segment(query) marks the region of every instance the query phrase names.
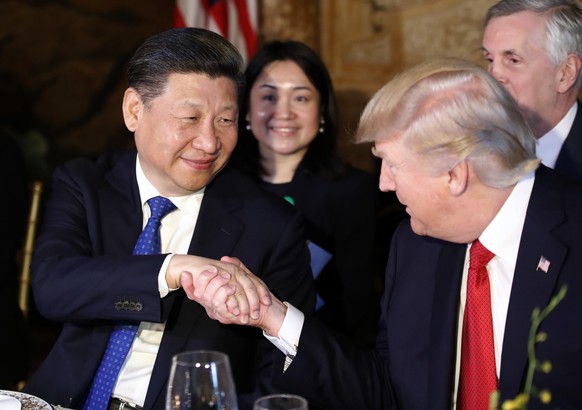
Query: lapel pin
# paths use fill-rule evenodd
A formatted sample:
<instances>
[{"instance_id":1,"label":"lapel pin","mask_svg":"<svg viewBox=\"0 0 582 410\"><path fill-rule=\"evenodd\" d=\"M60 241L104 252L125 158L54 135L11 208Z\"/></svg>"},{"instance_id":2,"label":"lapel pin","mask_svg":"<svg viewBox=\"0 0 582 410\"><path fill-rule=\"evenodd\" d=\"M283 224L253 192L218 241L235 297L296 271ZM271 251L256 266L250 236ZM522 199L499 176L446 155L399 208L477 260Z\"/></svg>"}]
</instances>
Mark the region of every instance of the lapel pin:
<instances>
[{"instance_id":1,"label":"lapel pin","mask_svg":"<svg viewBox=\"0 0 582 410\"><path fill-rule=\"evenodd\" d=\"M550 265L550 261L542 255L538 263L537 268L536 270L540 270L546 273L548 272Z\"/></svg>"}]
</instances>

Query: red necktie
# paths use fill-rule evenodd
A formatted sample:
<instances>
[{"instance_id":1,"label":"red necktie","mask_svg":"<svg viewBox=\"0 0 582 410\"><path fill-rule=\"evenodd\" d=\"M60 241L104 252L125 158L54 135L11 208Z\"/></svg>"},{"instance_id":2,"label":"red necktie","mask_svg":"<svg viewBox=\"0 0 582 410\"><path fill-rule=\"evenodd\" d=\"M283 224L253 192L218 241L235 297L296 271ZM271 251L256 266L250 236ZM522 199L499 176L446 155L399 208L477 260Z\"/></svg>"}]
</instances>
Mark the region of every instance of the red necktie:
<instances>
[{"instance_id":1,"label":"red necktie","mask_svg":"<svg viewBox=\"0 0 582 410\"><path fill-rule=\"evenodd\" d=\"M467 285L467 295L463 322L462 339L460 383L457 404L457 410L488 410L491 393L497 389L497 382L491 310L490 288L486 265L494 255L477 240L472 245L470 251L470 261Z\"/></svg>"}]
</instances>

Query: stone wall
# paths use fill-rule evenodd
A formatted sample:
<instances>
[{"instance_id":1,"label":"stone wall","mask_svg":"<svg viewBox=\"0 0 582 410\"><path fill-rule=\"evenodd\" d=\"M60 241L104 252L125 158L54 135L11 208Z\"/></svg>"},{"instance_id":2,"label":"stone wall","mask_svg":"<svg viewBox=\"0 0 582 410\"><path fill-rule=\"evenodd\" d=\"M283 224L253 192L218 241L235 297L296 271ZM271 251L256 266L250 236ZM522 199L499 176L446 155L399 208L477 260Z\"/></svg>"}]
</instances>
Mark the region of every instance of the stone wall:
<instances>
[{"instance_id":1,"label":"stone wall","mask_svg":"<svg viewBox=\"0 0 582 410\"><path fill-rule=\"evenodd\" d=\"M6 1L0 2L0 116L1 126L17 137L24 147L30 162L32 178L46 178L52 167L72 157L81 156L94 156L107 149L131 143L132 138L123 125L120 106L125 84L125 67L128 59L138 45L148 36L170 27L172 19L172 2L168 0L145 1L139 0L110 1L106 0L64 0L58 1L26 0Z\"/></svg>"},{"instance_id":2,"label":"stone wall","mask_svg":"<svg viewBox=\"0 0 582 410\"><path fill-rule=\"evenodd\" d=\"M31 178L48 178L53 167L72 157L81 156L93 157L110 148L132 145L132 137L124 127L121 114L121 100L125 85L125 70L128 59L137 46L148 36L172 26L173 0L0 0L0 125L22 142L30 162ZM260 0L261 41L277 38L291 38L303 41L319 51L329 67L337 90L343 123L340 147L345 157L359 167L371 169L373 165L367 147L353 147L349 141L361 110L371 93L404 67L436 54L456 55L473 59L479 58L480 20L491 1L475 0Z\"/></svg>"}]
</instances>

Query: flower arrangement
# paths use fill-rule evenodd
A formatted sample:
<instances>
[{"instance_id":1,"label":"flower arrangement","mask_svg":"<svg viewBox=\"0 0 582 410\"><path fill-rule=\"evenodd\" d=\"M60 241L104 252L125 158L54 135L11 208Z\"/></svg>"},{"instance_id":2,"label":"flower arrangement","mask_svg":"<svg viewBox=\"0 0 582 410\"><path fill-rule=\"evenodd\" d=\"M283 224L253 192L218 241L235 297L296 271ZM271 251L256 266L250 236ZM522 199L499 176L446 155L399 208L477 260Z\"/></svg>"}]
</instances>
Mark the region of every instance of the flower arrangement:
<instances>
[{"instance_id":1,"label":"flower arrangement","mask_svg":"<svg viewBox=\"0 0 582 410\"><path fill-rule=\"evenodd\" d=\"M557 294L553 296L548 305L543 309L535 308L532 314L532 324L528 339L528 354L529 362L526 379L523 391L513 399L504 401L501 406L501 410L526 410L530 397L537 397L542 402L547 404L551 402L551 392L547 390L538 391L533 384L533 376L536 371L547 373L551 372L552 366L550 361L539 362L536 357L535 352L535 344L545 342L549 336L544 332L539 332L539 327L542 322L566 295L567 289L567 285L563 285ZM492 393L490 403L490 410L494 410L498 409L499 392L497 391Z\"/></svg>"}]
</instances>

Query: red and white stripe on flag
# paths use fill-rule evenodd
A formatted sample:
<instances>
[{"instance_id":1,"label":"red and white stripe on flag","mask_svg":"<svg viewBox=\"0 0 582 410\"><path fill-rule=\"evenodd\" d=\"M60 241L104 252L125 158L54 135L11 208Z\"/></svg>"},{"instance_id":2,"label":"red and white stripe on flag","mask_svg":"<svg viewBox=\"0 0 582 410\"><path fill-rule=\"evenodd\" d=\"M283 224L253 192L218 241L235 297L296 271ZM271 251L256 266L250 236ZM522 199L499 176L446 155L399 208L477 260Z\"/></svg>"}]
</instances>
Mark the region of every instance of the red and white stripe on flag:
<instances>
[{"instance_id":1,"label":"red and white stripe on flag","mask_svg":"<svg viewBox=\"0 0 582 410\"><path fill-rule=\"evenodd\" d=\"M198 27L205 28L220 34L236 46L246 61L250 59L256 50L257 46L258 18L258 9L257 0L175 0L174 27Z\"/></svg>"}]
</instances>

